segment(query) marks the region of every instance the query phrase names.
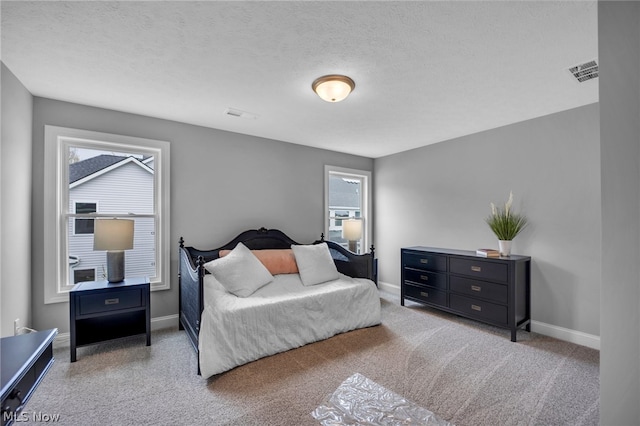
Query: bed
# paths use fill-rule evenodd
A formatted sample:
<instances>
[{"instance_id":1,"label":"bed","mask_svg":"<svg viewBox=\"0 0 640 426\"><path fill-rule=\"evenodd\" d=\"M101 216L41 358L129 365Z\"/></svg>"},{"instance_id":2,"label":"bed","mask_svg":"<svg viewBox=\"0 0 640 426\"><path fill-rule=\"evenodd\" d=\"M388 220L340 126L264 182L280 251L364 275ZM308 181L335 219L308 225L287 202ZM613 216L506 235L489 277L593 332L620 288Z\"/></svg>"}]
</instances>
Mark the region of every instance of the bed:
<instances>
[{"instance_id":1,"label":"bed","mask_svg":"<svg viewBox=\"0 0 640 426\"><path fill-rule=\"evenodd\" d=\"M279 230L261 228L243 232L230 242L212 250L202 250L186 246L184 239L180 238L179 256L180 328L185 331L198 356L198 373L206 378L258 359L330 337L340 333L380 324L380 303L377 287L377 269L373 245L368 254L358 255L323 237L311 244L300 244ZM250 289L245 288L247 282L251 282ZM278 258L275 263L271 261L274 255Z\"/></svg>"}]
</instances>

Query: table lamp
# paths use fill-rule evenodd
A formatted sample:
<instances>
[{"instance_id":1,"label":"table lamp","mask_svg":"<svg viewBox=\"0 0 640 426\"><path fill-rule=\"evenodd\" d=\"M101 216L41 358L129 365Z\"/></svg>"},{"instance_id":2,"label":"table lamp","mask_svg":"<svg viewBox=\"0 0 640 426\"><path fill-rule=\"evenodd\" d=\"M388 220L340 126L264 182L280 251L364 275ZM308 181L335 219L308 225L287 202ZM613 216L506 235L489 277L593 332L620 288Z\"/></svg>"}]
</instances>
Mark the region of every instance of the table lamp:
<instances>
[{"instance_id":1,"label":"table lamp","mask_svg":"<svg viewBox=\"0 0 640 426\"><path fill-rule=\"evenodd\" d=\"M358 219L347 219L342 221L342 237L349 241L348 246L349 250L355 253L357 252L357 243L362 237L362 221Z\"/></svg>"},{"instance_id":2,"label":"table lamp","mask_svg":"<svg viewBox=\"0 0 640 426\"><path fill-rule=\"evenodd\" d=\"M134 228L134 221L127 219L96 219L94 225L94 250L107 250L107 280L110 282L120 282L124 280L125 274L125 257L124 250L129 250L133 248Z\"/></svg>"}]
</instances>

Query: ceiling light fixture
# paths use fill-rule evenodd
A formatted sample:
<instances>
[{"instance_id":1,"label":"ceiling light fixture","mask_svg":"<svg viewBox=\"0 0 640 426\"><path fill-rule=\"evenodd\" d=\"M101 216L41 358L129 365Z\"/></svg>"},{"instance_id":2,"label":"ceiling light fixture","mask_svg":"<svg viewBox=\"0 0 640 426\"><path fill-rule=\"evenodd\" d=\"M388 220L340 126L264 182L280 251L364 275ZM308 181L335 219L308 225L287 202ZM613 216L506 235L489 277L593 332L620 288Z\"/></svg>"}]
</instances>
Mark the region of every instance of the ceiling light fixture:
<instances>
[{"instance_id":1,"label":"ceiling light fixture","mask_svg":"<svg viewBox=\"0 0 640 426\"><path fill-rule=\"evenodd\" d=\"M315 80L312 84L312 89L322 99L328 102L338 102L343 100L355 89L355 82L349 77L342 75L325 75Z\"/></svg>"}]
</instances>

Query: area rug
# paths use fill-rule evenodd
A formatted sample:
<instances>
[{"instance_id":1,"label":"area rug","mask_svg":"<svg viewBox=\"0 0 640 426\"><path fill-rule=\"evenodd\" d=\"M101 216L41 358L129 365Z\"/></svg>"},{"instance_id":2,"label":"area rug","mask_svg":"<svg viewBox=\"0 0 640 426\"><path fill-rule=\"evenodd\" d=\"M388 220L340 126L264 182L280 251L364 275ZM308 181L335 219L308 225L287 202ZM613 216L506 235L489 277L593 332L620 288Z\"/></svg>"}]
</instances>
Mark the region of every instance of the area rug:
<instances>
[{"instance_id":1,"label":"area rug","mask_svg":"<svg viewBox=\"0 0 640 426\"><path fill-rule=\"evenodd\" d=\"M311 413L314 418L319 421L322 426L347 425L405 425L410 424L434 426L453 426L452 424L438 417L430 411L381 386L359 373L355 373L344 381L326 400Z\"/></svg>"}]
</instances>

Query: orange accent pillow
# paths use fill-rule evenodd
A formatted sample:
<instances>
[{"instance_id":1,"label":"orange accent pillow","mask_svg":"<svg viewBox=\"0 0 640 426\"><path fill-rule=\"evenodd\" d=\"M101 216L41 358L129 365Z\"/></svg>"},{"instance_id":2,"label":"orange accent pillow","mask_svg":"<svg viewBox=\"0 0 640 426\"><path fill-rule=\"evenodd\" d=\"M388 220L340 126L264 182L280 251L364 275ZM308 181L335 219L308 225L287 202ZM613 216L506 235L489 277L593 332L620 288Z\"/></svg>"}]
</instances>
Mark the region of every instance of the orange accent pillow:
<instances>
[{"instance_id":1,"label":"orange accent pillow","mask_svg":"<svg viewBox=\"0 0 640 426\"><path fill-rule=\"evenodd\" d=\"M295 257L291 249L265 249L261 250L251 250L251 251L269 271L272 275L281 274L286 274L299 273ZM219 257L224 257L232 250L219 250Z\"/></svg>"}]
</instances>

